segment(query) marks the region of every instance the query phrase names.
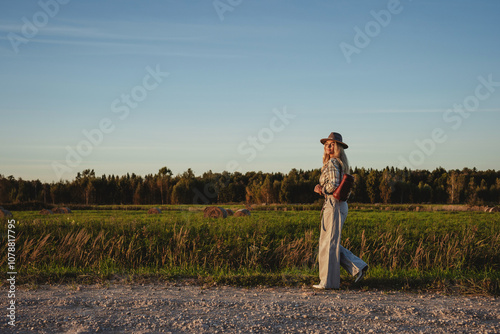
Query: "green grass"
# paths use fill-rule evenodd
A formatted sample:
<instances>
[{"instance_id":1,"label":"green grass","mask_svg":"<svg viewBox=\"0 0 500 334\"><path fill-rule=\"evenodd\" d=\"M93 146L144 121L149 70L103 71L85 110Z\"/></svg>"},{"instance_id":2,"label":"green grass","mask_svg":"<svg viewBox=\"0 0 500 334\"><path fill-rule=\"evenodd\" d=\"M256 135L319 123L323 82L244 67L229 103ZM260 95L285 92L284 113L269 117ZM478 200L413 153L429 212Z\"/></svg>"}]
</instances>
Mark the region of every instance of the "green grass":
<instances>
[{"instance_id":1,"label":"green grass","mask_svg":"<svg viewBox=\"0 0 500 334\"><path fill-rule=\"evenodd\" d=\"M175 206L159 215L148 215L145 210L76 210L72 214L43 216L35 212L13 212L17 223L16 266L19 283L39 284L49 282L92 282L116 278L135 281L147 279L162 280L193 279L207 284L266 285L297 285L318 283L317 251L319 234L319 211L278 211L254 210L251 217L229 217L225 219L203 219L202 207L192 208ZM500 261L500 214L477 212L407 212L401 211L351 210L343 230L343 245L364 259L371 266L366 279L358 284L344 271L342 275L342 288L365 288L440 291L499 295ZM6 250L7 220L3 218L0 230L0 247ZM0 261L1 267L6 268L7 260L5 256ZM1 275L6 276L7 269Z\"/></svg>"}]
</instances>

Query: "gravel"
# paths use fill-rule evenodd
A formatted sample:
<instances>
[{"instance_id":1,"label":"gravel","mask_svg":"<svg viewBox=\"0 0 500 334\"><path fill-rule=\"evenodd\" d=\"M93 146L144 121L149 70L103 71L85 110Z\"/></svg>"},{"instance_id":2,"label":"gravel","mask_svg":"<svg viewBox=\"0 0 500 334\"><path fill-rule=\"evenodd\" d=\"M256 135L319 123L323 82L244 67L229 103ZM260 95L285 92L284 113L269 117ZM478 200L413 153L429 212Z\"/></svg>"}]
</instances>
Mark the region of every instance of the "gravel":
<instances>
[{"instance_id":1,"label":"gravel","mask_svg":"<svg viewBox=\"0 0 500 334\"><path fill-rule=\"evenodd\" d=\"M124 332L145 333L460 333L500 333L500 306L498 297L476 296L447 296L443 295L377 291L315 290L309 287L242 288L225 286L205 288L197 285L157 284L119 284L79 286L72 285L40 286L35 289L19 288L16 292L16 327L9 326L4 315L0 332L29 333L112 333ZM0 298L2 308L7 315L7 291L4 286L0 292L4 297Z\"/></svg>"}]
</instances>

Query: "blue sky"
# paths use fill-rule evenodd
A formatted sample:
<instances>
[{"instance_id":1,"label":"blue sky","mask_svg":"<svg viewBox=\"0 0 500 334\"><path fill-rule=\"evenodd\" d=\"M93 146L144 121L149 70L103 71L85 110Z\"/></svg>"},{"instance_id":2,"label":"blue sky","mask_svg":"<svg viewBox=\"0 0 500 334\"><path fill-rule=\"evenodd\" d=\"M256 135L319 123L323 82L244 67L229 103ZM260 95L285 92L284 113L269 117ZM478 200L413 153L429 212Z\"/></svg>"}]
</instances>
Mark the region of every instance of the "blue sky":
<instances>
[{"instance_id":1,"label":"blue sky","mask_svg":"<svg viewBox=\"0 0 500 334\"><path fill-rule=\"evenodd\" d=\"M271 1L267 0L165 1L112 1L42 0L1 2L0 9L0 174L46 181L73 179L77 172L90 168L98 174L155 173L165 165L176 174L192 168L197 176L209 170L287 172L293 168L310 169L321 167L322 146L318 141L333 131L340 132L350 146L347 152L352 166L382 169L386 166L408 167L412 169L457 168L499 169L500 79L500 2L489 0L395 1Z\"/></svg>"}]
</instances>

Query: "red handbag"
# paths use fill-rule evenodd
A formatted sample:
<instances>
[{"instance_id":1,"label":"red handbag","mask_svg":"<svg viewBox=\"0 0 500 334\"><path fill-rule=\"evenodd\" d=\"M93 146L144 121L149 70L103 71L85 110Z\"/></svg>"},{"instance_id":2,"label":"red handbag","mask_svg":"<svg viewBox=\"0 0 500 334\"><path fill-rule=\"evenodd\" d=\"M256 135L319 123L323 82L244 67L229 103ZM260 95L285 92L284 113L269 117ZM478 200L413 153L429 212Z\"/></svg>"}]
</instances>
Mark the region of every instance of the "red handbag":
<instances>
[{"instance_id":1,"label":"red handbag","mask_svg":"<svg viewBox=\"0 0 500 334\"><path fill-rule=\"evenodd\" d=\"M346 201L349 195L351 190L354 183L354 178L352 175L346 174L344 173L341 181L339 185L333 193L333 197L340 201Z\"/></svg>"}]
</instances>

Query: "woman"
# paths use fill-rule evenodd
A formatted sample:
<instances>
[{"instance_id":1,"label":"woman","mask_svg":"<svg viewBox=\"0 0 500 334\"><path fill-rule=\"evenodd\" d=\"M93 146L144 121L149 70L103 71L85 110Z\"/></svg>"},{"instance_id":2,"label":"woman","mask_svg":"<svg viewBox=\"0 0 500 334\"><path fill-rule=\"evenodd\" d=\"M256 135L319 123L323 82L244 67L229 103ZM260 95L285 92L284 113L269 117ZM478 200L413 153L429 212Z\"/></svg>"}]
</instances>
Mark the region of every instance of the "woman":
<instances>
[{"instance_id":1,"label":"woman","mask_svg":"<svg viewBox=\"0 0 500 334\"><path fill-rule=\"evenodd\" d=\"M349 164L344 150L349 146L342 141L342 136L338 133L332 132L328 138L321 139L320 143L324 144L323 166L321 172L320 183L314 187L314 191L321 195L325 196L325 201L322 212L321 226L319 244L319 271L320 283L312 287L319 289L338 289L340 286L340 264L353 276L357 275L356 282L363 278L368 268L367 264L351 252L340 245L341 236L341 232L343 225L348 213L348 207L347 202L337 200L331 195L339 185L344 173L349 173Z\"/></svg>"}]
</instances>

